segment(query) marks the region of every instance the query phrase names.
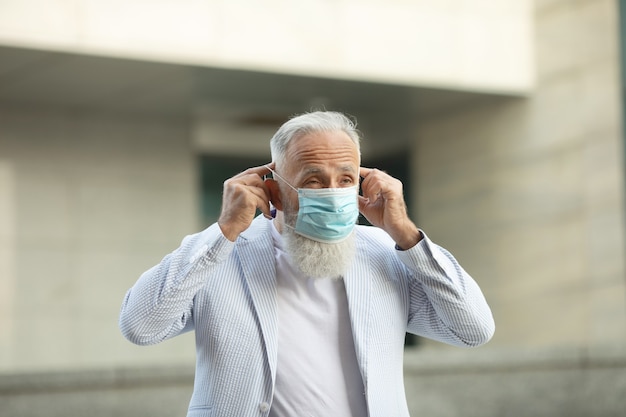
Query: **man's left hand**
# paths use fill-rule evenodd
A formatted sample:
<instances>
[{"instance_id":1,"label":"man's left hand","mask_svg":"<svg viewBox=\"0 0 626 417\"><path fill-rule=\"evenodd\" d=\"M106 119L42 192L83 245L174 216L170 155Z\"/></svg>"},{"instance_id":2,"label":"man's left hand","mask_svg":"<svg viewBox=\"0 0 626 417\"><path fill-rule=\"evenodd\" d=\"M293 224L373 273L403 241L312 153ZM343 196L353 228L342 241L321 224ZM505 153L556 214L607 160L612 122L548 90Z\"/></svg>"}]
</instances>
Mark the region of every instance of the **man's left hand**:
<instances>
[{"instance_id":1,"label":"man's left hand","mask_svg":"<svg viewBox=\"0 0 626 417\"><path fill-rule=\"evenodd\" d=\"M382 171L375 169L360 167L360 175L363 179L361 184L362 194L359 198L359 210L371 224L385 230L393 239L399 247L405 250L414 246L421 240L422 236L416 225L408 217L407 210L403 195L403 186L402 182Z\"/></svg>"}]
</instances>

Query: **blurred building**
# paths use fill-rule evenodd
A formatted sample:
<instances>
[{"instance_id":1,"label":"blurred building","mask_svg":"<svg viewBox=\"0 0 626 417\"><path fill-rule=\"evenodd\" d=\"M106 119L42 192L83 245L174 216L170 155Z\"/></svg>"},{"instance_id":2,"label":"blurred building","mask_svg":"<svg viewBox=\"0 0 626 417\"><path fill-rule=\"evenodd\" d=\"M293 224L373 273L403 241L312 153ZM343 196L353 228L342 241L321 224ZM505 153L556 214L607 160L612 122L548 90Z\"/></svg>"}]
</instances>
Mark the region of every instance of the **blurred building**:
<instances>
[{"instance_id":1,"label":"blurred building","mask_svg":"<svg viewBox=\"0 0 626 417\"><path fill-rule=\"evenodd\" d=\"M184 415L191 392L194 358L193 336L188 334L154 347L135 347L121 337L116 322L123 295L141 273L177 247L182 237L206 227L218 214L222 182L236 172L269 160L268 138L288 116L320 107L354 114L364 135L363 164L382 168L404 180L411 216L436 241L452 251L482 287L496 317L497 332L489 346L464 351L419 339L406 349L406 390L414 416L622 416L626 405L626 291L624 225L623 43L624 37L623 0L310 0L306 2L190 0L10 0L0 2L0 416L135 416Z\"/></svg>"}]
</instances>

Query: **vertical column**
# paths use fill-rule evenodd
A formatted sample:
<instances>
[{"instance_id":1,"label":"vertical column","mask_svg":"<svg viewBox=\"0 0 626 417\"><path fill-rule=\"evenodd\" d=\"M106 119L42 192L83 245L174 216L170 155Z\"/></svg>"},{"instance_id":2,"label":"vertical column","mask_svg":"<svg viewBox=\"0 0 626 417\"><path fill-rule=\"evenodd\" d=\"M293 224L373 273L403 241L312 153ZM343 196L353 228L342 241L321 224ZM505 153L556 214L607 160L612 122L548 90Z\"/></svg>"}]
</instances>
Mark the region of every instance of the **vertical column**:
<instances>
[{"instance_id":1,"label":"vertical column","mask_svg":"<svg viewBox=\"0 0 626 417\"><path fill-rule=\"evenodd\" d=\"M15 184L12 166L6 161L0 160L0 362L8 363L10 359L12 346L13 312L13 304L15 285L15 238L16 234L15 227L16 222L15 203Z\"/></svg>"}]
</instances>

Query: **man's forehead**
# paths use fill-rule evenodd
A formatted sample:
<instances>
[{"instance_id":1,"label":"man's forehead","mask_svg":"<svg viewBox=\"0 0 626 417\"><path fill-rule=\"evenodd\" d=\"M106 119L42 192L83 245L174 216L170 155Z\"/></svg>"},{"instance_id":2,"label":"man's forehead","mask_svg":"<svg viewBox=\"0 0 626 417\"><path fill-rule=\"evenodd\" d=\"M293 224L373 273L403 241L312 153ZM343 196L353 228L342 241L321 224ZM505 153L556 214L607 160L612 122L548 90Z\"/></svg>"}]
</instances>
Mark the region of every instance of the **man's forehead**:
<instances>
[{"instance_id":1,"label":"man's forehead","mask_svg":"<svg viewBox=\"0 0 626 417\"><path fill-rule=\"evenodd\" d=\"M341 131L332 131L330 132L318 132L301 136L292 140L287 147L285 162L285 168L293 173L318 173L331 170L335 171L352 172L358 171L358 167L360 160L358 149L354 143L346 133Z\"/></svg>"}]
</instances>

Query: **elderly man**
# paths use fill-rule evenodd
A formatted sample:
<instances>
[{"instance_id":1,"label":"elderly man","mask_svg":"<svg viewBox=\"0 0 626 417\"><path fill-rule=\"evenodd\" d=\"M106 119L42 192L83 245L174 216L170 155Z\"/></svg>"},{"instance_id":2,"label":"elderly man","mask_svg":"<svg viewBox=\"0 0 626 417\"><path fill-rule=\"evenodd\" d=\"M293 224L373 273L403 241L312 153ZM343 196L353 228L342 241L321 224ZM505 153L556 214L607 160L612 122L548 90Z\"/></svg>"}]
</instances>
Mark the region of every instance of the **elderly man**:
<instances>
[{"instance_id":1,"label":"elderly man","mask_svg":"<svg viewBox=\"0 0 626 417\"><path fill-rule=\"evenodd\" d=\"M144 345L156 343L194 329L197 353L194 390L188 413L188 417L313 416L391 417L409 415L403 385L403 346L406 331L453 345L471 347L486 343L495 331L491 312L478 286L449 252L433 243L408 217L401 182L381 171L360 166L359 136L352 120L337 112L312 112L293 118L284 124L271 139L272 164L248 169L224 182L222 209L218 222L199 233L184 238L180 247L142 275L126 295L121 311L120 328L129 341ZM374 227L355 225L360 211ZM255 218L257 208L263 213Z\"/></svg>"}]
</instances>

